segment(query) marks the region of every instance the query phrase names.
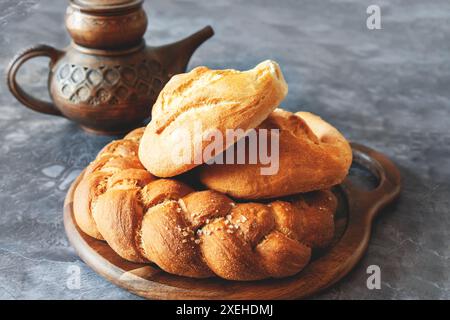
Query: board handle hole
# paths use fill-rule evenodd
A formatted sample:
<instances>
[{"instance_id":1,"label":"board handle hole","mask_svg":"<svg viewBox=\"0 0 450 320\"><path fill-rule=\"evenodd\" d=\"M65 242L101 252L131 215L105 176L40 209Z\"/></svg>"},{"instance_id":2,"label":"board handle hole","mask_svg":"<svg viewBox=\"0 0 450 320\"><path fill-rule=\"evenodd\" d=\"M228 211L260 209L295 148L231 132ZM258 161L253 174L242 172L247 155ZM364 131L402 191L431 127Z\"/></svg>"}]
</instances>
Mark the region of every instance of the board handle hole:
<instances>
[{"instance_id":1,"label":"board handle hole","mask_svg":"<svg viewBox=\"0 0 450 320\"><path fill-rule=\"evenodd\" d=\"M380 182L380 178L375 171L369 169L365 166L358 162L353 162L351 166L348 178L354 186L358 189L366 191L370 191L375 189L379 186Z\"/></svg>"}]
</instances>

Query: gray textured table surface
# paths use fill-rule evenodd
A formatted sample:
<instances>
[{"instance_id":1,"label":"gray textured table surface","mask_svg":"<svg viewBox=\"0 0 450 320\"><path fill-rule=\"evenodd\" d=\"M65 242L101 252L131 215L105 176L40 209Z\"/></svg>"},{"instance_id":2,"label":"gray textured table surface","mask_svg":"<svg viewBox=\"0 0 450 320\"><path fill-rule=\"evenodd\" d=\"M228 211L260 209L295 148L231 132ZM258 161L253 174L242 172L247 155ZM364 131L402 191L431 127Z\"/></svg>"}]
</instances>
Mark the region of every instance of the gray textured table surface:
<instances>
[{"instance_id":1,"label":"gray textured table surface","mask_svg":"<svg viewBox=\"0 0 450 320\"><path fill-rule=\"evenodd\" d=\"M450 298L450 219L449 215L450 173L450 3L446 1L375 0L317 1L160 1L146 2L150 23L145 39L152 44L161 44L179 39L210 23L215 29L216 35L198 50L188 68L203 64L215 68L248 68L267 58L278 60L289 84L289 94L282 106L291 110L310 110L330 121L349 138L384 152L398 164L403 176L404 190L397 204L386 210L376 221L367 254L354 270L336 286L317 297L337 299ZM96 274L81 261L70 246L64 232L62 218L63 199L70 183L102 146L113 138L89 135L65 119L38 114L22 107L8 92L5 82L0 82L0 298L131 299L135 296L111 284ZM0 66L2 73L15 52L38 42L64 47L70 41L62 24L66 1L0 0ZM44 96L48 61L38 59L28 64L21 73L21 82L33 93ZM370 31L366 26L366 7L371 4L381 5L382 29ZM373 263L381 268L381 290L368 290L366 286L366 268ZM67 289L67 281L72 265L81 267L81 288L76 290Z\"/></svg>"}]
</instances>

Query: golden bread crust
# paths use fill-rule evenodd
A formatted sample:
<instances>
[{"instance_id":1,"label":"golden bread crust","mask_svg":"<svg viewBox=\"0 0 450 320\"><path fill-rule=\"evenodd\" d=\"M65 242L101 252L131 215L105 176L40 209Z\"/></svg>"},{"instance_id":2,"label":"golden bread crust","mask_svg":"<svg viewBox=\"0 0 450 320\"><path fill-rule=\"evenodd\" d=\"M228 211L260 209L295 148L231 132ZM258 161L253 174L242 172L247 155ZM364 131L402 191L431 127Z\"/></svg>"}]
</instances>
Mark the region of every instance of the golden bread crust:
<instances>
[{"instance_id":1,"label":"golden bread crust","mask_svg":"<svg viewBox=\"0 0 450 320\"><path fill-rule=\"evenodd\" d=\"M209 159L196 160L196 155L202 156L207 143L196 143L194 136L217 129L224 137L226 129L241 129L245 131L256 127L277 107L287 94L287 85L277 63L269 60L261 63L251 70L241 72L234 70L211 70L205 67L198 67L187 73L173 76L163 89L152 109L152 120L146 128L139 149L139 157L143 165L153 174L160 177L171 177L187 171ZM226 149L234 141L229 141L220 152ZM186 156L185 160L179 161L182 156Z\"/></svg>"},{"instance_id":2,"label":"golden bread crust","mask_svg":"<svg viewBox=\"0 0 450 320\"><path fill-rule=\"evenodd\" d=\"M277 108L257 129L279 129L279 168L277 173L272 175L262 175L260 170L268 165L256 164L215 164L209 165L205 164L198 168L201 182L209 188L229 195L236 198L253 199L272 198L317 190L327 189L342 182L347 175L352 161L352 152L349 144L339 131L316 115L308 112L298 112L294 114Z\"/></svg>"}]
</instances>

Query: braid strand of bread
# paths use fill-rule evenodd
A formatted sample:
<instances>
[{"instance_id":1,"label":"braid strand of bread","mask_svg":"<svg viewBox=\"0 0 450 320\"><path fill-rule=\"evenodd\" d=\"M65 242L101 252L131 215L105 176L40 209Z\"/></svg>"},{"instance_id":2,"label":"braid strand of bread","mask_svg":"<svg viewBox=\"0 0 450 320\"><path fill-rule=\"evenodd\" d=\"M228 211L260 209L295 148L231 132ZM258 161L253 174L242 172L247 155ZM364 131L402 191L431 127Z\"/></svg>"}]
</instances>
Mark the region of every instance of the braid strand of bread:
<instances>
[{"instance_id":1,"label":"braid strand of bread","mask_svg":"<svg viewBox=\"0 0 450 320\"><path fill-rule=\"evenodd\" d=\"M99 240L105 240L114 251L123 258L135 262L152 262L168 273L195 278L217 276L231 280L252 280L290 276L302 270L310 260L312 248L326 247L334 236L334 214L338 201L331 191L326 190L295 196L286 201L277 200L265 203L236 203L224 194L211 190L196 191L182 182L172 179L158 179L145 170L138 158L139 141L143 133L142 127L130 133L124 139L112 142L101 150L97 157L87 168L74 194L74 213L77 224L85 233Z\"/></svg>"}]
</instances>

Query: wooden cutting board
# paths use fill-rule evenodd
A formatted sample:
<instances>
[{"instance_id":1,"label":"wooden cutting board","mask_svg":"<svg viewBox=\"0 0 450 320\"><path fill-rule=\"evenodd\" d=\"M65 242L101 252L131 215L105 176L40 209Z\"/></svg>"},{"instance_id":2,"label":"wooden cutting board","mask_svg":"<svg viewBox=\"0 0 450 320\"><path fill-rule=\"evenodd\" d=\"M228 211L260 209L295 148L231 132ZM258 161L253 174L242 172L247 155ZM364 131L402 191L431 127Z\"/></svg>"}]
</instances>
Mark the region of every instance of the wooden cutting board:
<instances>
[{"instance_id":1,"label":"wooden cutting board","mask_svg":"<svg viewBox=\"0 0 450 320\"><path fill-rule=\"evenodd\" d=\"M64 211L64 225L69 240L82 260L98 273L113 283L143 297L151 299L296 299L308 297L331 286L347 274L357 263L363 255L369 243L372 221L379 211L398 196L401 188L400 173L394 164L382 154L362 145L352 144L354 159L354 167L362 167L377 178L377 186L373 189L369 190L355 184L349 176L342 184L334 189L339 199L339 207L335 217L336 232L334 241L329 248L320 252L314 252L311 263L297 275L287 278L245 282L237 281L229 281L217 278L203 279L191 279L166 273L155 265L132 263L121 258L104 242L90 237L83 233L75 223L73 212L73 193L82 177L83 173L72 183L65 200Z\"/></svg>"}]
</instances>

